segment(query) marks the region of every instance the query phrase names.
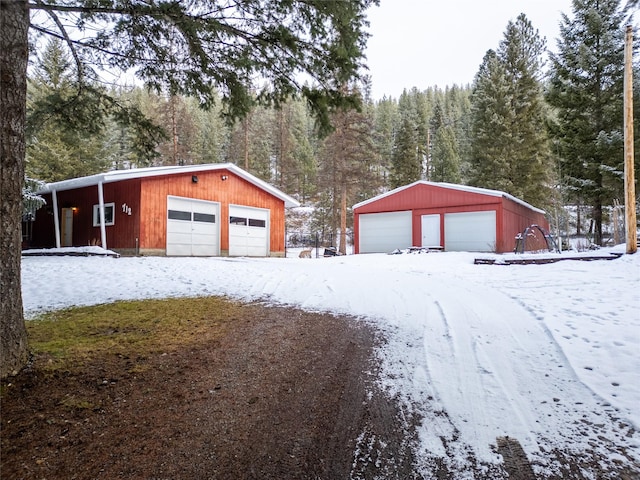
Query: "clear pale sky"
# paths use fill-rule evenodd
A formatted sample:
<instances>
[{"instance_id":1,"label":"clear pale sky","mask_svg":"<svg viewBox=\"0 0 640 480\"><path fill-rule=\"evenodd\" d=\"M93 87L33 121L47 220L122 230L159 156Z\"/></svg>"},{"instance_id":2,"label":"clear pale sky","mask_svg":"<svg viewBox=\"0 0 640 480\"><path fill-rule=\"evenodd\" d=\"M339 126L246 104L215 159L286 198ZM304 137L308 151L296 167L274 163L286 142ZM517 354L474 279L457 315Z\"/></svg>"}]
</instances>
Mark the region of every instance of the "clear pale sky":
<instances>
[{"instance_id":1,"label":"clear pale sky","mask_svg":"<svg viewBox=\"0 0 640 480\"><path fill-rule=\"evenodd\" d=\"M384 95L398 98L404 88L416 87L421 91L431 86L464 85L472 82L487 49L496 49L510 20L515 20L520 13L524 13L541 35L546 38L548 48L555 51L562 12L572 17L571 0L380 0L380 7L372 7L368 12L370 36L366 52L369 74L372 78L372 97L377 100Z\"/></svg>"}]
</instances>

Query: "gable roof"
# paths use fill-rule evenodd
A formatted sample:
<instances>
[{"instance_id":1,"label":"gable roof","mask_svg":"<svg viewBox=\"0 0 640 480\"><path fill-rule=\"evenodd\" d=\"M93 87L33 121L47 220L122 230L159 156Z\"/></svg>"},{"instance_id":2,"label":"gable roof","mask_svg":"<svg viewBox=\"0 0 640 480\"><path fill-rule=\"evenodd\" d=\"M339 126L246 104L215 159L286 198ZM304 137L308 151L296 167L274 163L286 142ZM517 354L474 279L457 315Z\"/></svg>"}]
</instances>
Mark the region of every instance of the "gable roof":
<instances>
[{"instance_id":1,"label":"gable roof","mask_svg":"<svg viewBox=\"0 0 640 480\"><path fill-rule=\"evenodd\" d=\"M433 182L420 180L408 185L402 186L384 193L377 196L354 205L353 209L358 208L395 194L418 185L432 186L449 189L497 197L503 197L520 204L532 210L545 215L546 212L531 205L518 198L511 195L505 192L477 187L441 182Z\"/></svg>"},{"instance_id":2,"label":"gable roof","mask_svg":"<svg viewBox=\"0 0 640 480\"><path fill-rule=\"evenodd\" d=\"M107 183L155 176L223 170L227 170L233 173L259 188L284 201L286 207L296 207L301 204L290 196L232 163L224 163L220 164L205 164L182 166L171 166L140 168L121 170L116 170L103 173L46 184L43 188L36 193L41 194L50 193L54 191L62 191L75 189Z\"/></svg>"}]
</instances>

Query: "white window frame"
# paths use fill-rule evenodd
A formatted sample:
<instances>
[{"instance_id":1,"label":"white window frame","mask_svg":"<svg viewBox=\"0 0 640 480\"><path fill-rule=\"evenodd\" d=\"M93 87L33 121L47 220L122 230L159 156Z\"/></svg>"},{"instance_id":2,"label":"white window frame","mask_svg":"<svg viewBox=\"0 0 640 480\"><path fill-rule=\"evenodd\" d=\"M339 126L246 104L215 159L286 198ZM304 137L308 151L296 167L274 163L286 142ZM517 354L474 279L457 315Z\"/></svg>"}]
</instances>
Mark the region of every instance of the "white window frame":
<instances>
[{"instance_id":1,"label":"white window frame","mask_svg":"<svg viewBox=\"0 0 640 480\"><path fill-rule=\"evenodd\" d=\"M111 226L115 224L115 202L114 202L104 204L105 214L105 226ZM99 227L100 223L99 204L95 204L93 207L93 227ZM111 222L107 221L108 216L107 212L111 209L112 213L111 218Z\"/></svg>"}]
</instances>

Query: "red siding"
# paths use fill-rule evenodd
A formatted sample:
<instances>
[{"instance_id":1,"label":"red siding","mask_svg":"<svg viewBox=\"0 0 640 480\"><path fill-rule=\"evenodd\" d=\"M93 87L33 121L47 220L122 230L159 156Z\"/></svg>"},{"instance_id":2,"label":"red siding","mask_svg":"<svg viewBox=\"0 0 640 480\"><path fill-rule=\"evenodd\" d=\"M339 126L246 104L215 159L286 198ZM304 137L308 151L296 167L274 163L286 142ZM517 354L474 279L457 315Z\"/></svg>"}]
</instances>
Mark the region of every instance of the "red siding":
<instances>
[{"instance_id":1,"label":"red siding","mask_svg":"<svg viewBox=\"0 0 640 480\"><path fill-rule=\"evenodd\" d=\"M167 176L150 177L143 179L141 191L141 213L143 220L140 231L140 248L155 249L166 249L166 216L168 195L220 202L221 232L220 245L221 251L228 251L228 205L231 204L270 209L270 251L276 253L284 253L285 241L284 202L247 181L226 170L219 170L208 172L197 172L198 183L192 181L192 173L178 174ZM223 174L228 180L222 180Z\"/></svg>"},{"instance_id":2,"label":"red siding","mask_svg":"<svg viewBox=\"0 0 640 480\"><path fill-rule=\"evenodd\" d=\"M139 180L130 180L124 182L104 184L103 191L105 204L114 203L114 225L105 227L108 249L134 249L139 223ZM100 227L93 227L93 207L98 204L98 185L78 189L57 192L57 198L59 214L63 208L75 208L73 220L72 241L73 246L82 246L94 244L100 244L101 236ZM51 194L46 194L47 206L36 212L36 221L34 225L34 237L31 247L50 247L55 246L55 238L53 208L53 202ZM131 215L127 214L131 207Z\"/></svg>"},{"instance_id":3,"label":"red siding","mask_svg":"<svg viewBox=\"0 0 640 480\"><path fill-rule=\"evenodd\" d=\"M501 253L512 251L515 245L515 235L531 224L537 224L548 230L548 223L544 215L508 198L420 183L391 194L354 209L354 227L355 253L359 253L359 214L399 211L412 211L412 240L414 245L421 245L422 238L421 225L421 215L441 214L441 240L444 241L444 214L462 212L489 211L496 210L496 252Z\"/></svg>"},{"instance_id":4,"label":"red siding","mask_svg":"<svg viewBox=\"0 0 640 480\"><path fill-rule=\"evenodd\" d=\"M36 211L35 220L33 224L33 238L24 244L24 248L42 248L55 246L55 239L53 209L53 204L51 194L47 194L42 196L46 200L46 205Z\"/></svg>"},{"instance_id":5,"label":"red siding","mask_svg":"<svg viewBox=\"0 0 640 480\"><path fill-rule=\"evenodd\" d=\"M515 238L517 234L524 231L526 227L534 224L538 225L548 231L549 227L548 221L543 214L530 209L523 205L508 198L503 198L503 222L502 227L497 230L500 234L498 241L498 251L501 253L513 251L515 244Z\"/></svg>"},{"instance_id":6,"label":"red siding","mask_svg":"<svg viewBox=\"0 0 640 480\"><path fill-rule=\"evenodd\" d=\"M285 226L284 201L227 170L215 170L140 178L103 184L104 204L115 203L115 225L106 227L107 247L133 254L136 248L163 251L166 247L166 229L167 195L219 202L221 206L221 231L220 246L222 251L228 251L228 205L233 204L261 208L270 210L270 251L274 254L285 254ZM57 192L59 213L62 208L75 208L73 223L73 246L82 246L101 241L100 227L93 227L93 205L98 204L98 186L84 188ZM46 197L47 206L37 211L34 226L34 238L29 247L55 247L55 239L52 198L49 193ZM192 182L192 175L197 175L198 183ZM223 174L228 180L222 180Z\"/></svg>"},{"instance_id":7,"label":"red siding","mask_svg":"<svg viewBox=\"0 0 640 480\"><path fill-rule=\"evenodd\" d=\"M477 206L483 204L494 204L499 201L499 197L495 197L441 187L421 184L418 184L410 188L407 188L396 193L380 199L358 208L357 213L374 213L409 210L414 210L418 208L433 211L440 208L444 208L454 206L460 208L464 211L464 207L469 206Z\"/></svg>"},{"instance_id":8,"label":"red siding","mask_svg":"<svg viewBox=\"0 0 640 480\"><path fill-rule=\"evenodd\" d=\"M115 225L106 227L107 239L107 246L111 249L135 249L139 238L140 222L140 179L133 179L125 181L105 184L103 189L104 193L104 200L105 204L115 202ZM94 227L97 238L100 239L100 227Z\"/></svg>"}]
</instances>

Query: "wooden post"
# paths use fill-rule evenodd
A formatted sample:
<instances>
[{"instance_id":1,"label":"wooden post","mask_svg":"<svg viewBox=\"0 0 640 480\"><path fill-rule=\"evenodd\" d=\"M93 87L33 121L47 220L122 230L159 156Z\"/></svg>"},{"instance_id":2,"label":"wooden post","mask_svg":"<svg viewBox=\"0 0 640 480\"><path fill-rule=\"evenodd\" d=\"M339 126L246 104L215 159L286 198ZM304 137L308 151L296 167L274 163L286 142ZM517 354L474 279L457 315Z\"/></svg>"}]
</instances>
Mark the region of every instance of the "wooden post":
<instances>
[{"instance_id":1,"label":"wooden post","mask_svg":"<svg viewBox=\"0 0 640 480\"><path fill-rule=\"evenodd\" d=\"M625 213L626 235L626 254L632 254L637 252L637 225L634 169L634 144L633 121L633 93L632 52L632 44L633 38L632 25L627 25L626 30L625 55L624 84L624 132L625 182Z\"/></svg>"}]
</instances>

